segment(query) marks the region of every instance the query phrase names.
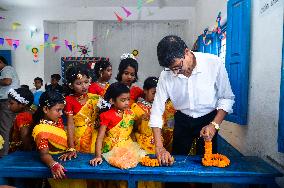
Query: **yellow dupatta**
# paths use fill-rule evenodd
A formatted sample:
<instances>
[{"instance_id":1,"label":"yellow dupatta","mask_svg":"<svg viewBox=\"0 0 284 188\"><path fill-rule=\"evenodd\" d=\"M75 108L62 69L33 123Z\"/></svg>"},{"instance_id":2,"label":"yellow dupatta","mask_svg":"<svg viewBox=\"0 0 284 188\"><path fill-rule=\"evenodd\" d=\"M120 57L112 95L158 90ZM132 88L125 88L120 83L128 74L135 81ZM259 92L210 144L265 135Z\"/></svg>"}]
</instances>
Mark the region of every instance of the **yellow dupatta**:
<instances>
[{"instance_id":1,"label":"yellow dupatta","mask_svg":"<svg viewBox=\"0 0 284 188\"><path fill-rule=\"evenodd\" d=\"M97 104L99 100L100 96L95 94L88 93L88 99L86 103L76 115L73 115L73 119L75 128L75 149L78 151L86 153L94 153L95 151L95 144L98 132L98 110Z\"/></svg>"},{"instance_id":2,"label":"yellow dupatta","mask_svg":"<svg viewBox=\"0 0 284 188\"><path fill-rule=\"evenodd\" d=\"M133 142L130 136L131 132L132 132L135 118L135 114L130 110L125 110L123 114L122 120L116 125L108 131L107 131L104 139L103 142L102 152L105 153L109 151L115 146L119 147L122 146L123 146L131 142Z\"/></svg>"},{"instance_id":3,"label":"yellow dupatta","mask_svg":"<svg viewBox=\"0 0 284 188\"><path fill-rule=\"evenodd\" d=\"M136 139L141 148L145 150L148 154L155 154L155 150L154 139L151 127L149 125L149 119L142 116L145 115L150 115L150 110L151 108L147 106L140 102L138 102L133 104L132 104L131 108L137 117L137 119L138 119L142 120L137 122L141 122L138 126L138 130L135 134Z\"/></svg>"},{"instance_id":4,"label":"yellow dupatta","mask_svg":"<svg viewBox=\"0 0 284 188\"><path fill-rule=\"evenodd\" d=\"M47 139L50 144L56 149L58 149L58 151L49 151L50 154L57 154L65 152L65 151L68 147L67 142L67 135L65 131L65 130L62 129L52 125L46 124L40 123L42 124L39 124L34 127L32 135L36 143L38 143L43 139Z\"/></svg>"}]
</instances>

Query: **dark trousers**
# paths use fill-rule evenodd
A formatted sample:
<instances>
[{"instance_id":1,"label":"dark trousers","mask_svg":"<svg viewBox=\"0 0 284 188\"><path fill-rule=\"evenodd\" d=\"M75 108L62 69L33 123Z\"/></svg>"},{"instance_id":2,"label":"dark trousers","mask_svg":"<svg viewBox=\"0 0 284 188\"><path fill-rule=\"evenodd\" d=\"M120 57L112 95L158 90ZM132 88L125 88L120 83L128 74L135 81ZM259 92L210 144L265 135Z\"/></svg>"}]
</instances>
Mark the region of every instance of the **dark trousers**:
<instances>
[{"instance_id":1,"label":"dark trousers","mask_svg":"<svg viewBox=\"0 0 284 188\"><path fill-rule=\"evenodd\" d=\"M193 118L186 115L179 111L176 112L175 117L175 123L173 135L173 147L172 154L175 155L187 155L189 152L191 148L193 141L195 138L199 138L201 129L205 126L209 124L215 117L217 113L216 109L210 113L201 117L197 118ZM204 141L201 137L197 142L197 146L196 151L197 155L203 155L204 153ZM215 135L212 141L213 150L213 154L217 152L217 138Z\"/></svg>"},{"instance_id":2,"label":"dark trousers","mask_svg":"<svg viewBox=\"0 0 284 188\"><path fill-rule=\"evenodd\" d=\"M192 118L181 112L177 111L174 118L175 120L174 130L173 137L173 142L172 155L188 155L190 151L192 145L195 138L199 138L200 134L201 129L205 126L209 124L215 117L217 113L217 110L215 110L210 113L201 117L197 118ZM212 187L212 184L196 183L198 184L186 183L182 183L172 182L170 183L166 183L165 186L167 188L199 188L208 187L208 188ZM197 140L196 149L196 155L204 155L204 142L203 137ZM217 153L217 139L216 134L212 141L213 153Z\"/></svg>"},{"instance_id":3,"label":"dark trousers","mask_svg":"<svg viewBox=\"0 0 284 188\"><path fill-rule=\"evenodd\" d=\"M13 125L13 121L15 117L15 113L11 112L8 107L8 100L5 100L1 99L0 102L0 135L3 137L4 141L3 149L0 150L0 157L1 157L8 154L9 146L9 138L11 129Z\"/></svg>"}]
</instances>

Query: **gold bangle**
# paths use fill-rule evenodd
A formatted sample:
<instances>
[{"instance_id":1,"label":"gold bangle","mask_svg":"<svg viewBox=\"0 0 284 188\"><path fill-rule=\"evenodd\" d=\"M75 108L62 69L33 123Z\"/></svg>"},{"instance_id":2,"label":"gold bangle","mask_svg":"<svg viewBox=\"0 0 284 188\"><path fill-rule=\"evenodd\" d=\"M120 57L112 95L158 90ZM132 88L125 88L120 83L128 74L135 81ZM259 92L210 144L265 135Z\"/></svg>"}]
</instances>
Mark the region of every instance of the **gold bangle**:
<instances>
[{"instance_id":1,"label":"gold bangle","mask_svg":"<svg viewBox=\"0 0 284 188\"><path fill-rule=\"evenodd\" d=\"M68 152L76 152L76 149L74 148L69 148L65 151Z\"/></svg>"}]
</instances>

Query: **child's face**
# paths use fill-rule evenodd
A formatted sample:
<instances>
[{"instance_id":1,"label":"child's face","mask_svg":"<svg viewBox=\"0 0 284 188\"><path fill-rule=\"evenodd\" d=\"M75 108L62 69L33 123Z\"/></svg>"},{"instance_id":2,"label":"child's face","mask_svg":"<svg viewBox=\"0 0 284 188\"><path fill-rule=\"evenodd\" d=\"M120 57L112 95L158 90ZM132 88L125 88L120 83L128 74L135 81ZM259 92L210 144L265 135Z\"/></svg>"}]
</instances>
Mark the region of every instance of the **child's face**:
<instances>
[{"instance_id":1,"label":"child's face","mask_svg":"<svg viewBox=\"0 0 284 188\"><path fill-rule=\"evenodd\" d=\"M35 80L34 83L34 85L36 89L40 89L42 86L42 84L40 80Z\"/></svg>"},{"instance_id":2,"label":"child's face","mask_svg":"<svg viewBox=\"0 0 284 188\"><path fill-rule=\"evenodd\" d=\"M128 93L124 93L122 94L118 97L116 99L113 103L116 108L120 110L124 110L129 108L130 94Z\"/></svg>"},{"instance_id":3,"label":"child's face","mask_svg":"<svg viewBox=\"0 0 284 188\"><path fill-rule=\"evenodd\" d=\"M9 102L8 107L10 110L11 111L15 113L17 113L23 111L25 109L25 105L20 103L15 100L11 99L9 99Z\"/></svg>"},{"instance_id":4,"label":"child's face","mask_svg":"<svg viewBox=\"0 0 284 188\"><path fill-rule=\"evenodd\" d=\"M56 104L56 105L51 107L51 108L45 106L43 109L43 110L45 114L45 118L48 120L50 120L54 122L57 122L62 115L63 114L62 112L64 108L65 105L63 104Z\"/></svg>"},{"instance_id":5,"label":"child's face","mask_svg":"<svg viewBox=\"0 0 284 188\"><path fill-rule=\"evenodd\" d=\"M112 75L112 67L110 66L108 67L106 67L108 68L102 71L102 77L101 75L102 80L107 81L109 81Z\"/></svg>"},{"instance_id":6,"label":"child's face","mask_svg":"<svg viewBox=\"0 0 284 188\"><path fill-rule=\"evenodd\" d=\"M90 82L89 77L88 79L86 75L83 75L81 79L77 79L71 84L70 88L74 90L75 94L82 95L87 93L88 91L88 87L89 89Z\"/></svg>"},{"instance_id":7,"label":"child's face","mask_svg":"<svg viewBox=\"0 0 284 188\"><path fill-rule=\"evenodd\" d=\"M51 84L53 85L57 85L59 81L57 79L53 78L51 78Z\"/></svg>"},{"instance_id":8,"label":"child's face","mask_svg":"<svg viewBox=\"0 0 284 188\"><path fill-rule=\"evenodd\" d=\"M135 79L135 69L133 67L129 66L124 70L124 71L122 75L122 79L121 82L126 85L128 86L132 86L131 85Z\"/></svg>"},{"instance_id":9,"label":"child's face","mask_svg":"<svg viewBox=\"0 0 284 188\"><path fill-rule=\"evenodd\" d=\"M155 95L156 91L156 88L151 88L147 90L145 89L144 88L145 100L152 103L154 100Z\"/></svg>"}]
</instances>

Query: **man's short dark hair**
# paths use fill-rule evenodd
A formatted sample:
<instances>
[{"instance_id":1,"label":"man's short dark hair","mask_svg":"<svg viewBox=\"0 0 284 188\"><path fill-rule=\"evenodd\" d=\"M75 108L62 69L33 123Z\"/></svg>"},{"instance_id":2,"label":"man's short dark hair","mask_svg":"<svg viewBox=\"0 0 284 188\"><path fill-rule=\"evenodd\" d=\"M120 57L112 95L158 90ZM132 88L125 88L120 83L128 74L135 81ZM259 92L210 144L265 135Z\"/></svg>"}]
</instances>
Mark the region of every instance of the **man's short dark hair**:
<instances>
[{"instance_id":1,"label":"man's short dark hair","mask_svg":"<svg viewBox=\"0 0 284 188\"><path fill-rule=\"evenodd\" d=\"M62 77L58 74L52 74L51 77L52 78L56 79L58 82L61 78Z\"/></svg>"},{"instance_id":2,"label":"man's short dark hair","mask_svg":"<svg viewBox=\"0 0 284 188\"><path fill-rule=\"evenodd\" d=\"M37 79L38 80L42 83L40 84L43 84L43 79L39 77L35 77L37 78L34 78L34 83Z\"/></svg>"},{"instance_id":3,"label":"man's short dark hair","mask_svg":"<svg viewBox=\"0 0 284 188\"><path fill-rule=\"evenodd\" d=\"M158 43L157 49L157 53L158 59L160 66L167 67L168 67L174 62L175 58L183 58L185 54L185 49L188 48L184 41L179 37L174 35L170 35L165 37Z\"/></svg>"},{"instance_id":4,"label":"man's short dark hair","mask_svg":"<svg viewBox=\"0 0 284 188\"><path fill-rule=\"evenodd\" d=\"M0 61L4 63L6 66L8 64L7 60L3 57L5 56L0 56Z\"/></svg>"}]
</instances>

